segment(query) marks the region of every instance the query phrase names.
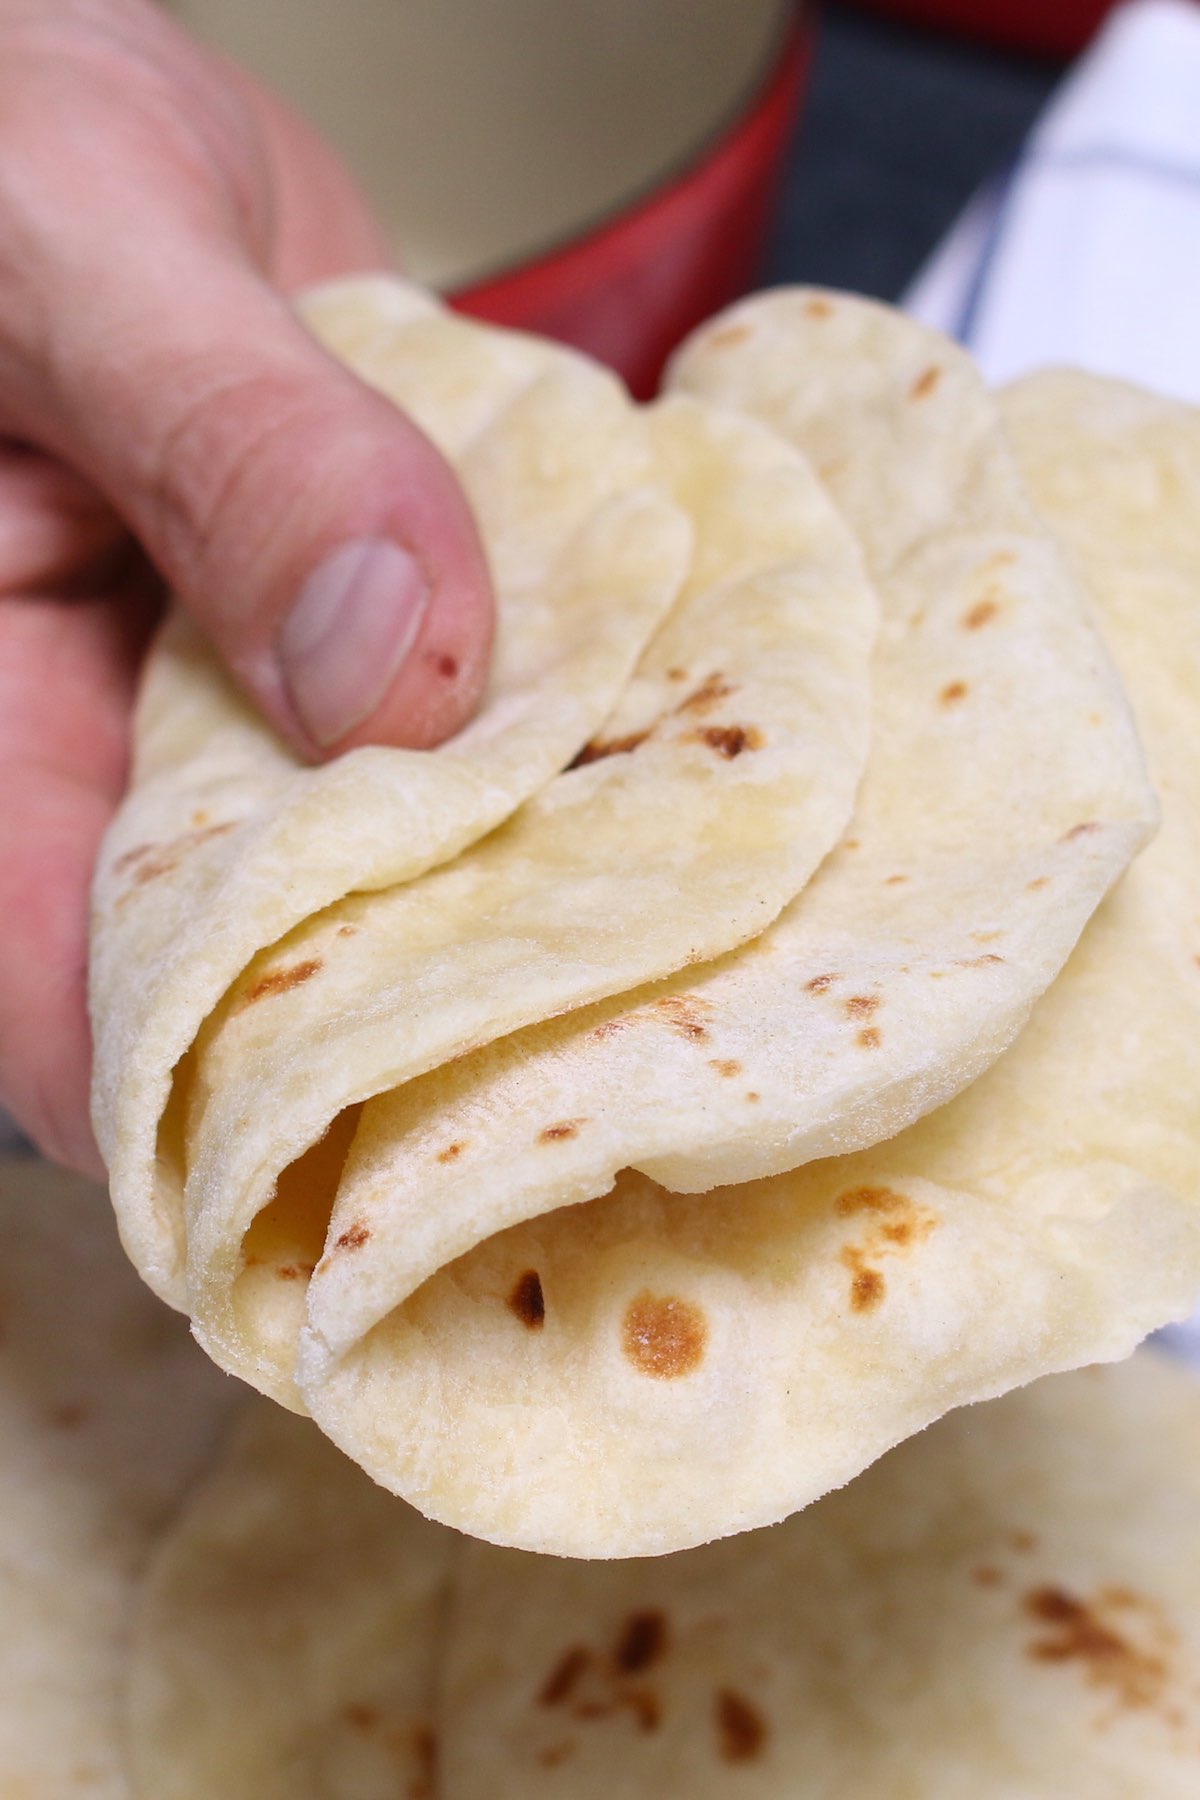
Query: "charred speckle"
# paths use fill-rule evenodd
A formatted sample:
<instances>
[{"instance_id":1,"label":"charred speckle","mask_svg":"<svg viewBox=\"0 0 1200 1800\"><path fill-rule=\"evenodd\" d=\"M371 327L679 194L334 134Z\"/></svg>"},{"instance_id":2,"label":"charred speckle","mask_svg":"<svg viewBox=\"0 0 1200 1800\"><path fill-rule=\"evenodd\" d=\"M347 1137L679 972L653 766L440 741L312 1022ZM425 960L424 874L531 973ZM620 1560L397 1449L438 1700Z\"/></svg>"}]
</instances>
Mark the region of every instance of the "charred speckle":
<instances>
[{"instance_id":1,"label":"charred speckle","mask_svg":"<svg viewBox=\"0 0 1200 1800\"><path fill-rule=\"evenodd\" d=\"M290 991L313 977L323 966L322 959L314 957L289 967L267 973L245 991L242 997L241 1006L246 1007L262 999Z\"/></svg>"},{"instance_id":2,"label":"charred speckle","mask_svg":"<svg viewBox=\"0 0 1200 1800\"><path fill-rule=\"evenodd\" d=\"M336 1239L336 1247L340 1249L356 1249L362 1247L370 1238L371 1234L367 1226L360 1222L355 1222Z\"/></svg>"},{"instance_id":3,"label":"charred speckle","mask_svg":"<svg viewBox=\"0 0 1200 1800\"><path fill-rule=\"evenodd\" d=\"M548 1708L561 1704L568 1699L592 1660L589 1653L583 1646L575 1645L566 1650L547 1676L537 1696L538 1703Z\"/></svg>"},{"instance_id":4,"label":"charred speckle","mask_svg":"<svg viewBox=\"0 0 1200 1800\"><path fill-rule=\"evenodd\" d=\"M667 1624L665 1615L659 1610L644 1610L631 1613L623 1625L613 1652L614 1662L619 1670L627 1674L638 1674L651 1666L663 1656L667 1646Z\"/></svg>"},{"instance_id":5,"label":"charred speckle","mask_svg":"<svg viewBox=\"0 0 1200 1800\"><path fill-rule=\"evenodd\" d=\"M753 1761L759 1757L765 1745L767 1728L764 1718L749 1700L732 1688L721 1688L715 1695L714 1704L718 1749L723 1760L733 1763Z\"/></svg>"},{"instance_id":6,"label":"charred speckle","mask_svg":"<svg viewBox=\"0 0 1200 1800\"><path fill-rule=\"evenodd\" d=\"M536 1270L528 1269L519 1276L510 1294L508 1304L517 1317L531 1330L541 1330L544 1324L545 1314L544 1294L539 1274Z\"/></svg>"}]
</instances>

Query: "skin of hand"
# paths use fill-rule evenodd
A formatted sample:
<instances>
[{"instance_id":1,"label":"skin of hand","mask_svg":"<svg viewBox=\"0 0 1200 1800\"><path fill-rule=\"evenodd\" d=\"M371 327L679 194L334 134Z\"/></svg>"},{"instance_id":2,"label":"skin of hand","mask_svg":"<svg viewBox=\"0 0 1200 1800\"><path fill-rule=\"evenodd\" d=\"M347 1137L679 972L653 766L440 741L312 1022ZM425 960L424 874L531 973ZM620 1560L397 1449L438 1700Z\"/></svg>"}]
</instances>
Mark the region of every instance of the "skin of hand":
<instances>
[{"instance_id":1,"label":"skin of hand","mask_svg":"<svg viewBox=\"0 0 1200 1800\"><path fill-rule=\"evenodd\" d=\"M473 518L451 471L412 423L337 365L299 326L284 297L301 286L390 260L362 201L329 147L248 75L191 41L149 0L0 0L0 1100L46 1153L79 1169L103 1173L88 1117L90 1046L85 999L88 891L97 845L126 782L130 715L138 664L168 586L204 629L241 685L295 750L313 761L366 742L431 747L465 724L482 694L491 648L492 592Z\"/></svg>"}]
</instances>

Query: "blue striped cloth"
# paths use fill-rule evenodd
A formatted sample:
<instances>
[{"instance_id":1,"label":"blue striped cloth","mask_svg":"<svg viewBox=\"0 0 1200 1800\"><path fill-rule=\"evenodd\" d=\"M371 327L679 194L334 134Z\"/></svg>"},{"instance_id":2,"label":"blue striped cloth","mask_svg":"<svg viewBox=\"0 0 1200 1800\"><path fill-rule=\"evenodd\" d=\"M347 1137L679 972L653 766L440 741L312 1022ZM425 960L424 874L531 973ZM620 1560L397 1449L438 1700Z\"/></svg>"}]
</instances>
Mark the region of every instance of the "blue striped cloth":
<instances>
[{"instance_id":1,"label":"blue striped cloth","mask_svg":"<svg viewBox=\"0 0 1200 1800\"><path fill-rule=\"evenodd\" d=\"M1058 89L1013 166L977 197L915 280L902 302L914 315L955 335L971 349L991 381L1002 382L1047 364L1072 364L1200 403L1200 6L1193 0L1132 0L1113 13L1103 31Z\"/></svg>"}]
</instances>

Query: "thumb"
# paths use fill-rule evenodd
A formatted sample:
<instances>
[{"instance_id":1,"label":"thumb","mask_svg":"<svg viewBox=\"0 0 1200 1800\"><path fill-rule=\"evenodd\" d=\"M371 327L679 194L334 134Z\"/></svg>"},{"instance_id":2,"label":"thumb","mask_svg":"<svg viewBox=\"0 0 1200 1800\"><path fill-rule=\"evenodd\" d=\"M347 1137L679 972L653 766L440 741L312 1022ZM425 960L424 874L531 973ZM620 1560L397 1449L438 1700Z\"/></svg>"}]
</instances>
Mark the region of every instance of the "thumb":
<instances>
[{"instance_id":1,"label":"thumb","mask_svg":"<svg viewBox=\"0 0 1200 1800\"><path fill-rule=\"evenodd\" d=\"M479 701L491 647L492 599L485 559L468 505L448 464L411 421L341 367L314 341L281 298L224 242L191 229L156 238L152 268L102 274L59 342L52 404L54 447L104 492L266 716L304 755L319 755L373 741L427 747L460 728Z\"/></svg>"}]
</instances>

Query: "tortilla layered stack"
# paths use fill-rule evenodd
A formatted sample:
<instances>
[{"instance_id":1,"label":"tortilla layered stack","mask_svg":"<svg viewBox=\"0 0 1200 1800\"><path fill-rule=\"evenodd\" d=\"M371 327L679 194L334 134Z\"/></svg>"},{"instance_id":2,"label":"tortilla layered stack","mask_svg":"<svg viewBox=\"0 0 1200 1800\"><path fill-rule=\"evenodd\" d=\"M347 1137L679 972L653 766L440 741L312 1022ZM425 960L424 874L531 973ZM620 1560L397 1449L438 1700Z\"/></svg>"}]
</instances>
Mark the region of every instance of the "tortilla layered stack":
<instances>
[{"instance_id":1,"label":"tortilla layered stack","mask_svg":"<svg viewBox=\"0 0 1200 1800\"><path fill-rule=\"evenodd\" d=\"M501 597L501 670L480 722L432 757L378 750L305 772L251 719L193 644L167 637L147 687L134 788L105 853L96 910L97 1121L127 1248L220 1363L317 1422L373 1476L432 1516L496 1542L579 1557L655 1555L786 1517L948 1409L1084 1362L1120 1357L1200 1290L1197 749L1190 723L1200 676L1200 424L1186 411L1094 383L1036 383L1008 405L1033 504L997 409L960 351L883 307L810 291L752 302L706 329L681 355L668 399L640 413L578 360L449 319L408 290L371 282L318 294L308 315L363 373L412 410L458 464L477 507ZM1157 804L1121 683L1089 617L1089 587L1136 707L1164 810L1163 832L1104 901L1157 824ZM612 624L636 588L636 626Z\"/></svg>"}]
</instances>

